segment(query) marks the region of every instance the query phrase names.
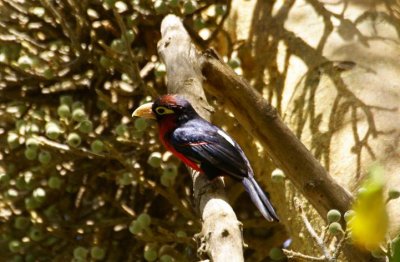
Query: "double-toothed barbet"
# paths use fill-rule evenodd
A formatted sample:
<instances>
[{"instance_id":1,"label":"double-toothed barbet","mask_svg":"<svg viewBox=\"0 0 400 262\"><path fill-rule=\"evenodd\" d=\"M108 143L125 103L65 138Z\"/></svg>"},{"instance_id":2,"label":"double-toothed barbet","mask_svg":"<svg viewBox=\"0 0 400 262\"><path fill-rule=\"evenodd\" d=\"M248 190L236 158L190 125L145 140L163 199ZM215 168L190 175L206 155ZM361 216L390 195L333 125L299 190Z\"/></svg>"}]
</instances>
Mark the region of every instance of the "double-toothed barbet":
<instances>
[{"instance_id":1,"label":"double-toothed barbet","mask_svg":"<svg viewBox=\"0 0 400 262\"><path fill-rule=\"evenodd\" d=\"M188 166L206 175L210 180L220 176L228 175L237 181L241 182L255 204L263 216L269 221L279 221L278 217L273 207L264 192L254 178L254 174L249 162L240 146L225 132L221 129L200 117L189 102L180 96L174 95L165 95L160 97L153 103L148 103L141 106L133 112L133 116L156 119L159 130L159 136L164 146Z\"/></svg>"}]
</instances>

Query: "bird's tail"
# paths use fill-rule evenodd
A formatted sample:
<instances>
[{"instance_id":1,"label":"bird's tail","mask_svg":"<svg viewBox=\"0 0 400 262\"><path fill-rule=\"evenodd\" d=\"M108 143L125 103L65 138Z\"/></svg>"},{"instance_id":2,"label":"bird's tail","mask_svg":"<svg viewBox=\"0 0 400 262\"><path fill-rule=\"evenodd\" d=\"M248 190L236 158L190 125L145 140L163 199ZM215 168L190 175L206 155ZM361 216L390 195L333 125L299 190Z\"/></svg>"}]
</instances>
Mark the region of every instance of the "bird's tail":
<instances>
[{"instance_id":1,"label":"bird's tail","mask_svg":"<svg viewBox=\"0 0 400 262\"><path fill-rule=\"evenodd\" d=\"M279 219L272 205L263 191L256 181L253 176L248 176L243 179L242 182L246 190L250 196L253 202L257 207L261 213L264 217L266 219L269 221L279 221Z\"/></svg>"}]
</instances>

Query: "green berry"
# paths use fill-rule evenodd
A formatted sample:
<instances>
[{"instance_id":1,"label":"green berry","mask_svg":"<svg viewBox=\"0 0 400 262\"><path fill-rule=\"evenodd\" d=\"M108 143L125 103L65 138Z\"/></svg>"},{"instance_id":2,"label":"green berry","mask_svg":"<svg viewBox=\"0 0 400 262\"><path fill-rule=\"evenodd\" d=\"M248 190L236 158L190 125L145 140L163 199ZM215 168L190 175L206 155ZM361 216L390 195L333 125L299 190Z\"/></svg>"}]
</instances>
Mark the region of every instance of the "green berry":
<instances>
[{"instance_id":1,"label":"green berry","mask_svg":"<svg viewBox=\"0 0 400 262\"><path fill-rule=\"evenodd\" d=\"M56 176L51 176L48 181L48 186L52 189L60 189L62 185L62 179L60 177Z\"/></svg>"},{"instance_id":2,"label":"green berry","mask_svg":"<svg viewBox=\"0 0 400 262\"><path fill-rule=\"evenodd\" d=\"M51 153L48 151L41 151L39 154L38 158L39 162L45 165L49 163L51 160Z\"/></svg>"},{"instance_id":3,"label":"green berry","mask_svg":"<svg viewBox=\"0 0 400 262\"><path fill-rule=\"evenodd\" d=\"M277 261L279 261L285 259L286 256L285 255L282 250L282 249L274 247L275 248L271 248L269 252L269 256L272 260Z\"/></svg>"},{"instance_id":4,"label":"green berry","mask_svg":"<svg viewBox=\"0 0 400 262\"><path fill-rule=\"evenodd\" d=\"M44 201L46 196L46 192L43 188L39 187L35 189L32 193L32 195L37 202L40 203Z\"/></svg>"},{"instance_id":5,"label":"green berry","mask_svg":"<svg viewBox=\"0 0 400 262\"><path fill-rule=\"evenodd\" d=\"M73 254L74 258L79 259L85 259L87 257L88 253L89 253L87 249L81 246L76 247L73 251Z\"/></svg>"},{"instance_id":6,"label":"green berry","mask_svg":"<svg viewBox=\"0 0 400 262\"><path fill-rule=\"evenodd\" d=\"M166 165L163 168L163 175L173 178L175 178L177 175L177 166L174 164L170 163Z\"/></svg>"},{"instance_id":7,"label":"green berry","mask_svg":"<svg viewBox=\"0 0 400 262\"><path fill-rule=\"evenodd\" d=\"M136 129L136 130L141 131L147 130L146 129L148 125L147 121L145 120L147 119L142 118L139 118L135 119L134 125Z\"/></svg>"},{"instance_id":8,"label":"green berry","mask_svg":"<svg viewBox=\"0 0 400 262\"><path fill-rule=\"evenodd\" d=\"M388 196L389 200L391 200L396 199L400 197L400 191L396 189L392 188L393 189L389 189Z\"/></svg>"},{"instance_id":9,"label":"green berry","mask_svg":"<svg viewBox=\"0 0 400 262\"><path fill-rule=\"evenodd\" d=\"M61 133L61 130L57 123L51 122L47 124L46 125L45 129L46 135L47 137L54 140L58 138Z\"/></svg>"},{"instance_id":10,"label":"green berry","mask_svg":"<svg viewBox=\"0 0 400 262\"><path fill-rule=\"evenodd\" d=\"M73 103L71 107L72 107L72 110L78 109L82 109L83 110L85 106L84 105L81 101L77 101Z\"/></svg>"},{"instance_id":11,"label":"green berry","mask_svg":"<svg viewBox=\"0 0 400 262\"><path fill-rule=\"evenodd\" d=\"M10 131L12 132L8 132L7 137L7 142L10 148L13 149L19 146L19 138L18 133Z\"/></svg>"},{"instance_id":12,"label":"green berry","mask_svg":"<svg viewBox=\"0 0 400 262\"><path fill-rule=\"evenodd\" d=\"M64 118L69 118L71 114L71 112L69 106L66 104L62 104L58 107L57 112L59 116L59 117Z\"/></svg>"},{"instance_id":13,"label":"green berry","mask_svg":"<svg viewBox=\"0 0 400 262\"><path fill-rule=\"evenodd\" d=\"M174 260L174 258L172 256L165 254L160 257L160 262L173 262Z\"/></svg>"},{"instance_id":14,"label":"green berry","mask_svg":"<svg viewBox=\"0 0 400 262\"><path fill-rule=\"evenodd\" d=\"M156 168L160 166L162 161L162 154L159 152L153 152L153 154L152 152L148 158L147 163L154 168Z\"/></svg>"},{"instance_id":15,"label":"green berry","mask_svg":"<svg viewBox=\"0 0 400 262\"><path fill-rule=\"evenodd\" d=\"M154 3L154 10L155 10L157 14L164 14L168 12L168 8L164 0L156 0Z\"/></svg>"},{"instance_id":16,"label":"green berry","mask_svg":"<svg viewBox=\"0 0 400 262\"><path fill-rule=\"evenodd\" d=\"M73 103L73 99L72 96L68 95L64 95L60 97L60 104L68 105L68 106L72 104Z\"/></svg>"},{"instance_id":17,"label":"green berry","mask_svg":"<svg viewBox=\"0 0 400 262\"><path fill-rule=\"evenodd\" d=\"M342 233L343 231L342 227L339 222L334 222L329 225L328 230L332 235L336 235Z\"/></svg>"},{"instance_id":18,"label":"green berry","mask_svg":"<svg viewBox=\"0 0 400 262\"><path fill-rule=\"evenodd\" d=\"M81 143L81 138L79 134L75 133L70 133L67 138L67 143L72 147L78 147Z\"/></svg>"},{"instance_id":19,"label":"green berry","mask_svg":"<svg viewBox=\"0 0 400 262\"><path fill-rule=\"evenodd\" d=\"M100 61L99 61L102 66L107 69L108 68L112 66L112 62L109 58L105 56L101 56Z\"/></svg>"},{"instance_id":20,"label":"green berry","mask_svg":"<svg viewBox=\"0 0 400 262\"><path fill-rule=\"evenodd\" d=\"M187 15L191 14L195 12L197 8L197 4L196 2L192 0L187 0L189 1L185 1L183 8L184 8L184 14Z\"/></svg>"},{"instance_id":21,"label":"green berry","mask_svg":"<svg viewBox=\"0 0 400 262\"><path fill-rule=\"evenodd\" d=\"M22 248L22 244L21 242L17 240L12 240L14 241L9 242L8 247L11 252L15 253L20 252Z\"/></svg>"},{"instance_id":22,"label":"green berry","mask_svg":"<svg viewBox=\"0 0 400 262\"><path fill-rule=\"evenodd\" d=\"M133 177L131 173L130 172L126 172L122 174L122 175L118 177L117 182L120 185L128 185L132 183L133 179Z\"/></svg>"},{"instance_id":23,"label":"green berry","mask_svg":"<svg viewBox=\"0 0 400 262\"><path fill-rule=\"evenodd\" d=\"M141 233L143 229L142 225L135 220L133 221L132 221L129 227L129 231L133 234L135 235Z\"/></svg>"},{"instance_id":24,"label":"green berry","mask_svg":"<svg viewBox=\"0 0 400 262\"><path fill-rule=\"evenodd\" d=\"M95 246L91 248L90 253L91 257L95 260L100 260L104 259L106 253L104 248L98 247L99 246Z\"/></svg>"},{"instance_id":25,"label":"green berry","mask_svg":"<svg viewBox=\"0 0 400 262\"><path fill-rule=\"evenodd\" d=\"M113 40L110 47L114 50L118 52L122 52L125 51L125 46L121 39L116 39L114 40Z\"/></svg>"},{"instance_id":26,"label":"green berry","mask_svg":"<svg viewBox=\"0 0 400 262\"><path fill-rule=\"evenodd\" d=\"M10 198L8 199L13 199L17 198L19 194L18 191L12 188L11 188L7 190L6 193L6 197Z\"/></svg>"},{"instance_id":27,"label":"green berry","mask_svg":"<svg viewBox=\"0 0 400 262\"><path fill-rule=\"evenodd\" d=\"M353 210L349 210L345 212L344 216L344 220L347 222L349 222L349 220L353 218L355 214L355 211Z\"/></svg>"},{"instance_id":28,"label":"green berry","mask_svg":"<svg viewBox=\"0 0 400 262\"><path fill-rule=\"evenodd\" d=\"M77 108L73 110L72 115L72 119L75 121L80 122L86 119L86 115L85 111L81 108Z\"/></svg>"},{"instance_id":29,"label":"green berry","mask_svg":"<svg viewBox=\"0 0 400 262\"><path fill-rule=\"evenodd\" d=\"M169 187L173 186L175 182L175 178L170 176L168 176L164 174L163 174L160 179L161 184L165 186L165 187Z\"/></svg>"},{"instance_id":30,"label":"green berry","mask_svg":"<svg viewBox=\"0 0 400 262\"><path fill-rule=\"evenodd\" d=\"M332 209L328 211L327 215L327 219L328 223L336 222L340 221L341 217L341 215L340 211L339 211L335 209Z\"/></svg>"},{"instance_id":31,"label":"green berry","mask_svg":"<svg viewBox=\"0 0 400 262\"><path fill-rule=\"evenodd\" d=\"M25 143L27 148L33 149L37 150L39 146L39 144L38 140L32 137L31 137L27 139Z\"/></svg>"},{"instance_id":32,"label":"green berry","mask_svg":"<svg viewBox=\"0 0 400 262\"><path fill-rule=\"evenodd\" d=\"M29 236L31 240L35 241L39 241L43 239L44 238L44 234L43 230L37 227L33 227L35 226L31 227L30 231L29 232Z\"/></svg>"},{"instance_id":33,"label":"green berry","mask_svg":"<svg viewBox=\"0 0 400 262\"><path fill-rule=\"evenodd\" d=\"M35 149L30 148L26 148L24 152L24 154L26 158L26 159L31 160L35 160L37 156L37 150Z\"/></svg>"},{"instance_id":34,"label":"green berry","mask_svg":"<svg viewBox=\"0 0 400 262\"><path fill-rule=\"evenodd\" d=\"M151 262L156 260L158 255L156 250L153 248L145 248L144 254L144 258L146 261L150 261Z\"/></svg>"},{"instance_id":35,"label":"green berry","mask_svg":"<svg viewBox=\"0 0 400 262\"><path fill-rule=\"evenodd\" d=\"M128 129L126 125L125 124L121 124L117 126L115 130L118 136L124 137L127 136L128 132Z\"/></svg>"},{"instance_id":36,"label":"green berry","mask_svg":"<svg viewBox=\"0 0 400 262\"><path fill-rule=\"evenodd\" d=\"M104 149L104 143L100 140L94 140L91 144L91 150L95 153L101 153Z\"/></svg>"},{"instance_id":37,"label":"green berry","mask_svg":"<svg viewBox=\"0 0 400 262\"><path fill-rule=\"evenodd\" d=\"M139 215L137 219L137 223L138 223L144 228L145 228L149 227L151 223L151 219L150 215L146 214L147 213L143 213Z\"/></svg>"},{"instance_id":38,"label":"green berry","mask_svg":"<svg viewBox=\"0 0 400 262\"><path fill-rule=\"evenodd\" d=\"M176 236L179 238L183 238L187 237L187 236L186 232L182 230L178 230L177 232L176 230Z\"/></svg>"},{"instance_id":39,"label":"green berry","mask_svg":"<svg viewBox=\"0 0 400 262\"><path fill-rule=\"evenodd\" d=\"M84 121L80 122L79 127L79 131L83 133L90 133L93 129L93 123L89 120L82 120Z\"/></svg>"},{"instance_id":40,"label":"green berry","mask_svg":"<svg viewBox=\"0 0 400 262\"><path fill-rule=\"evenodd\" d=\"M14 223L14 227L17 229L22 230L28 229L27 228L30 224L30 219L26 217L20 216L19 216L15 219Z\"/></svg>"},{"instance_id":41,"label":"green berry","mask_svg":"<svg viewBox=\"0 0 400 262\"><path fill-rule=\"evenodd\" d=\"M285 176L284 172L280 169L276 169L272 172L271 176L272 182L279 183L280 183L284 182L285 178Z\"/></svg>"}]
</instances>

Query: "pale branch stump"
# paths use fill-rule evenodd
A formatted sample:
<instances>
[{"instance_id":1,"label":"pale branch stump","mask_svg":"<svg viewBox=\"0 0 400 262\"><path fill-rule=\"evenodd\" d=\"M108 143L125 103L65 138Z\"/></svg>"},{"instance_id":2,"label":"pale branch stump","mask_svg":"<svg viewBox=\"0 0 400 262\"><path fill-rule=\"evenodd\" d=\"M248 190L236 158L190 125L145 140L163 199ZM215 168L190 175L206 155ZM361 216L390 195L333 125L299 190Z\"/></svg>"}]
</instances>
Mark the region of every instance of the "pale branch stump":
<instances>
[{"instance_id":1,"label":"pale branch stump","mask_svg":"<svg viewBox=\"0 0 400 262\"><path fill-rule=\"evenodd\" d=\"M276 111L249 83L239 76L228 66L220 60L213 50L204 51L201 61L203 74L207 82L207 91L225 103L245 129L260 141L276 165L283 170L289 179L325 220L327 212L331 209L338 209L342 214L351 208L353 199L350 193L336 182L280 118ZM373 257L368 253L346 243L344 250L346 257L352 261L382 261ZM342 219L342 225L345 229L346 224Z\"/></svg>"},{"instance_id":2,"label":"pale branch stump","mask_svg":"<svg viewBox=\"0 0 400 262\"><path fill-rule=\"evenodd\" d=\"M230 261L228 262L244 261L243 254L243 242L241 229L241 225L231 207L225 200L224 184L222 179L211 182L205 176L193 171L192 171L192 175L194 192L194 197L202 219L202 231L196 236L198 240L199 246L198 253L203 258L205 254L211 261L220 262ZM189 100L202 117L209 120L210 118L209 108L202 85L203 80L199 60L199 55L182 23L179 18L173 15L168 15L163 20L161 26L162 39L158 42L158 51L162 61L166 64L168 93L181 95Z\"/></svg>"}]
</instances>

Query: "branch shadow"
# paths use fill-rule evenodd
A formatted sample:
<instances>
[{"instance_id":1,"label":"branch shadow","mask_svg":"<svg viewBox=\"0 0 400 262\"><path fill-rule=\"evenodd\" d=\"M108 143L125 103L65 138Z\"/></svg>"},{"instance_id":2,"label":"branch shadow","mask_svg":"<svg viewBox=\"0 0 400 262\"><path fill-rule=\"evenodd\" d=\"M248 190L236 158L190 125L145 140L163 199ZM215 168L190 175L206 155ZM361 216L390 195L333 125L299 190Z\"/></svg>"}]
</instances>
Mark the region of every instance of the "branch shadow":
<instances>
[{"instance_id":1,"label":"branch shadow","mask_svg":"<svg viewBox=\"0 0 400 262\"><path fill-rule=\"evenodd\" d=\"M365 103L352 89L346 82L343 73L350 72L358 65L353 61L331 61L323 55L323 51L327 44L328 39L336 29L332 20L338 21L337 32L344 41L356 41L368 48L371 42L376 40L391 41L397 41L378 34L380 30L376 29L376 34L369 35L364 33L359 29L359 25L367 20L376 23L385 23L393 28L399 37L400 33L399 12L393 1L386 0L364 3L370 9L360 14L353 22L345 17L345 12L352 1L337 1L337 4L342 4L342 13L336 13L327 8L327 4L316 0L305 0L306 5L310 5L315 13L322 17L323 27L322 35L313 47L293 32L285 28L285 23L296 1L286 1L280 7L276 7L276 1L257 1L254 9L249 38L239 51L240 58L247 62L243 64L243 75L252 82L255 88L266 96L269 102L274 104L281 115L283 114L283 95L290 65L290 59L294 56L300 59L308 68L297 84L290 100L291 111L285 112L284 118L294 123L296 134L300 139L307 129L310 134L310 149L329 171L331 164L330 155L333 136L346 125L351 124L353 146L350 151L356 155L356 169L355 180L361 179L361 156L365 151L373 160L377 157L370 144L370 140L389 133L380 131L376 125L375 114L379 111L389 111L394 112L398 108L385 108ZM317 94L327 87L334 96L329 98L333 100L329 113L319 113L315 108L323 101L318 101ZM367 131L361 131L361 123L365 118L367 125ZM282 52L281 43L285 46L283 58L278 57L278 53ZM377 8L378 4L383 4L386 8L386 13ZM375 73L371 68L363 68L370 73ZM278 66L278 58L283 62L283 66ZM325 118L327 118L327 128L323 127ZM326 78L331 84L324 85Z\"/></svg>"}]
</instances>

